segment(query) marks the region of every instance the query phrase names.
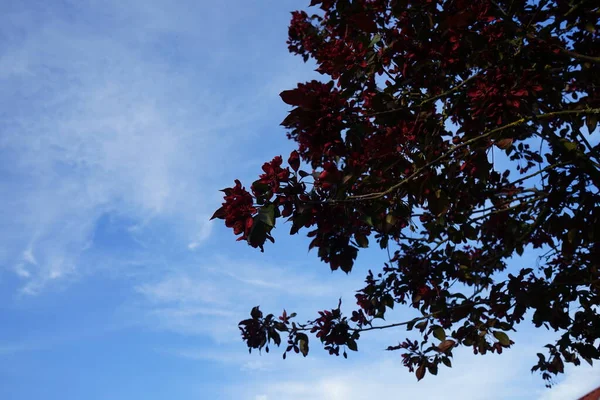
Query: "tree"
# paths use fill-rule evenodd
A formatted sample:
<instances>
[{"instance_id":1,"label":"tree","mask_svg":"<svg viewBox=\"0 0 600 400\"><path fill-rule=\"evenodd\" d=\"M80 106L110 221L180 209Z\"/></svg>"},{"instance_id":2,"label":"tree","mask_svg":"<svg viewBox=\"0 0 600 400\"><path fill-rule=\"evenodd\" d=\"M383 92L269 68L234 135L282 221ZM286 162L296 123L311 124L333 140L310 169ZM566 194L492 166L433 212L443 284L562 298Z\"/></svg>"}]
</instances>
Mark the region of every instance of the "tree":
<instances>
[{"instance_id":1,"label":"tree","mask_svg":"<svg viewBox=\"0 0 600 400\"><path fill-rule=\"evenodd\" d=\"M321 259L333 270L351 271L359 250L375 242L391 256L379 272L369 272L365 287L356 292L357 309L343 315L340 304L306 323L294 322L295 314L265 315L257 306L239 326L250 351L282 343L281 334L287 335L286 352L308 353L309 334L315 334L330 354L347 356L346 349L357 351L357 340L364 331L402 327L417 332L419 340L408 339L387 349L401 352L403 363L421 379L428 371L435 376L440 363L450 367L453 349L470 346L475 354L500 353L514 343L507 334L525 319L556 332L556 341L547 345L534 368L548 381L568 363L579 365L581 358L591 364L600 358L600 151L597 122L600 106L600 7L595 0L575 0L311 0L315 15L293 11L288 43L291 52L314 61L324 80L307 82L281 93L282 100L293 108L282 123L297 146L284 167L281 155L264 164L260 177L246 190L238 180L225 193L223 206L214 214L251 246L263 249L266 240L274 242L272 231L278 220L287 219L293 235L304 229ZM398 303L418 310L419 317L392 324L382 319ZM508 259L537 248L539 264L506 271Z\"/></svg>"}]
</instances>

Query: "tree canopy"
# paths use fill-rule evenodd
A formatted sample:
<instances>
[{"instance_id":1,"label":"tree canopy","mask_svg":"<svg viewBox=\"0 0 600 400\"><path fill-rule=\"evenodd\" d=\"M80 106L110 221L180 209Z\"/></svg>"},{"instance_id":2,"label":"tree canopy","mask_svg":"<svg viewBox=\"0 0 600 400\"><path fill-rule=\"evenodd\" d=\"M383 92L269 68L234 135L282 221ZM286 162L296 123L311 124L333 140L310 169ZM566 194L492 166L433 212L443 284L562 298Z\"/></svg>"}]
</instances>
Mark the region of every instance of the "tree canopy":
<instances>
[{"instance_id":1,"label":"tree canopy","mask_svg":"<svg viewBox=\"0 0 600 400\"><path fill-rule=\"evenodd\" d=\"M347 356L347 350L357 351L357 343L363 331L403 328L417 332L420 339L391 343L388 350L401 352L402 363L422 379L427 371L435 376L440 364L450 366L454 349L470 347L475 354L498 353L513 345L510 334L525 319L537 327L554 331L556 340L541 350L534 368L547 380L564 370L565 363L578 364L600 359L600 149L597 122L600 111L600 5L595 0L311 0L309 11L293 11L288 40L289 51L315 63L323 79L302 83L280 95L292 109L282 123L296 147L287 158L279 156L264 164L259 178L246 189L238 179L225 193L223 206L213 214L250 246L263 250L266 240L273 242L273 227L287 219L291 235L305 231L320 259L333 270L351 271L359 250L376 244L389 253L389 261L366 277L365 286L356 292L356 309L346 314L338 307L318 312L316 319L298 323L296 314L266 315L256 306L239 327L250 350L284 342L286 352L309 353L309 335L314 334L330 354ZM398 304L418 310L418 318L390 323L385 316ZM514 257L536 250L538 262L531 266Z\"/></svg>"}]
</instances>

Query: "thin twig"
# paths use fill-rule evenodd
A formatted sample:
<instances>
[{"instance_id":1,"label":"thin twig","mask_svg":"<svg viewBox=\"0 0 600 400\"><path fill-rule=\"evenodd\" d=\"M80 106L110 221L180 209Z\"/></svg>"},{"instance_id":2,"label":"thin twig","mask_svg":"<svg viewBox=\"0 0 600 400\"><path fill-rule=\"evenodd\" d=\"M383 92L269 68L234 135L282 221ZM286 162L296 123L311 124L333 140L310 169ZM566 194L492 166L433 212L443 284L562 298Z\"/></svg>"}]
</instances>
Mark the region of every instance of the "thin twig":
<instances>
[{"instance_id":1,"label":"thin twig","mask_svg":"<svg viewBox=\"0 0 600 400\"><path fill-rule=\"evenodd\" d=\"M478 76L481 72L478 72L466 79L461 82L447 91L435 96L433 96L422 101L417 107L421 107L426 104L444 97L458 90L468 82ZM376 112L363 115L368 118L375 116L384 115L404 110L407 108L394 108L396 109L385 110L387 111Z\"/></svg>"},{"instance_id":2,"label":"thin twig","mask_svg":"<svg viewBox=\"0 0 600 400\"><path fill-rule=\"evenodd\" d=\"M562 166L570 164L566 162L562 162L560 163L556 163L546 167L542 169L537 172L533 173L518 179L508 184L508 186L511 186L526 180L542 173Z\"/></svg>"},{"instance_id":3,"label":"thin twig","mask_svg":"<svg viewBox=\"0 0 600 400\"><path fill-rule=\"evenodd\" d=\"M549 196L549 194L545 194L538 197L533 197L527 198L527 201L523 201L518 204L501 209L497 209L486 214L473 218L469 218L467 222L475 222L479 220L484 219L494 214L498 214L516 209L526 205L529 205L536 202L536 201L541 200Z\"/></svg>"},{"instance_id":4,"label":"thin twig","mask_svg":"<svg viewBox=\"0 0 600 400\"><path fill-rule=\"evenodd\" d=\"M473 138L453 147L442 155L420 167L413 173L398 183L383 191L364 195L352 196L348 197L348 200L370 200L382 197L392 192L421 174L425 170L450 156L458 150L483 139L488 138L494 134L513 127L518 126L526 122L538 119L548 119L559 115L574 114L600 114L600 108L595 109L581 110L563 110L544 114L540 114L529 117L524 117L505 125L488 131L477 137Z\"/></svg>"}]
</instances>

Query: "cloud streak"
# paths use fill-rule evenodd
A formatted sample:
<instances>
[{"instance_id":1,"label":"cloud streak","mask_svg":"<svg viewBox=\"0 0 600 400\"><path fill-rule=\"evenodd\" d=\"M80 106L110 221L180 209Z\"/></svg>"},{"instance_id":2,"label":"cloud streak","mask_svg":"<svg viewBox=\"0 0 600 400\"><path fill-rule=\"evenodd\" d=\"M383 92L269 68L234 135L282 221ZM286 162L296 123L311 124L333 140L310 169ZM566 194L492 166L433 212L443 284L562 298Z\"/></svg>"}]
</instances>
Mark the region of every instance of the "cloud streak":
<instances>
[{"instance_id":1,"label":"cloud streak","mask_svg":"<svg viewBox=\"0 0 600 400\"><path fill-rule=\"evenodd\" d=\"M597 368L569 369L564 380L552 389L543 389L540 375L530 373L529 346L518 346L501 356L476 357L464 352L455 356L453 369L442 368L437 377L428 376L422 381L417 383L416 378L400 365L398 357L381 354L376 358L360 358L356 360L321 359L316 355L314 360L303 359L291 365L275 362L271 374L262 376L259 383L242 385L228 393L249 400L262 399L269 400L283 398L291 400L299 399L328 400L342 399L346 400L414 398L435 399L486 400L503 399L574 400L600 384Z\"/></svg>"},{"instance_id":2,"label":"cloud streak","mask_svg":"<svg viewBox=\"0 0 600 400\"><path fill-rule=\"evenodd\" d=\"M279 313L284 306L298 313L303 318L310 318L324 304L335 306L339 297L351 298L356 279L344 279L340 276L321 277L308 271L300 265L271 265L267 262L260 263L251 259L243 261L232 257L215 256L208 258L199 257L191 259L171 272L160 272L135 288L138 295L137 301L132 306L131 313L145 315L145 324L159 329L186 335L204 335L219 343L231 343L240 344L239 333L237 323L248 316L251 306L258 305L266 312Z\"/></svg>"},{"instance_id":3,"label":"cloud streak","mask_svg":"<svg viewBox=\"0 0 600 400\"><path fill-rule=\"evenodd\" d=\"M256 43L234 54L224 46L213 46L214 40L233 40L237 34L230 23L245 16L246 7L223 4L207 8L197 2L185 2L176 7L165 1L148 2L64 2L62 8L41 4L10 7L3 17L1 32L8 41L1 43L0 68L2 122L0 128L0 171L5 178L0 183L1 192L11 194L0 213L2 224L0 262L22 280L21 293L37 294L51 283L76 279L83 273L82 266L94 264L87 256L93 247L98 222L103 216L112 215L126 219L132 235L143 243L151 228L167 224L168 233L180 237L182 248L197 249L211 236L210 212L219 201L217 191L230 166L222 162L224 153L238 154L265 117L265 91L248 84L240 88L222 83L232 79L237 59L261 52ZM207 20L198 24L197 15L203 15ZM99 14L103 16L102 23L95 20Z\"/></svg>"}]
</instances>

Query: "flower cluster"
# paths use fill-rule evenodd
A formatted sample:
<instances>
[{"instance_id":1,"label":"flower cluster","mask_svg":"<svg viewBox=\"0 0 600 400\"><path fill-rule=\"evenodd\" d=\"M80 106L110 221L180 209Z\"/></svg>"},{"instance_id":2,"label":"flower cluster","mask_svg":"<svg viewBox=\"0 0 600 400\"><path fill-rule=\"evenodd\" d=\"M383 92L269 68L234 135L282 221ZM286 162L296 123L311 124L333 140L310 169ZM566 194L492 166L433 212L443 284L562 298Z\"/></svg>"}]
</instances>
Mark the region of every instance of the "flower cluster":
<instances>
[{"instance_id":1,"label":"flower cluster","mask_svg":"<svg viewBox=\"0 0 600 400\"><path fill-rule=\"evenodd\" d=\"M288 181L290 174L289 168L281 168L282 163L283 161L281 156L275 156L272 161L264 164L262 168L264 173L260 175L257 183L262 184L268 186L272 193L279 193L281 183L285 183ZM254 192L254 186L253 189Z\"/></svg>"},{"instance_id":2,"label":"flower cluster","mask_svg":"<svg viewBox=\"0 0 600 400\"><path fill-rule=\"evenodd\" d=\"M311 23L307 14L303 11L296 11L292 13L292 18L288 32L289 38L287 43L290 52L301 55L305 61L309 59L309 54L314 53L318 49L321 44L316 29Z\"/></svg>"},{"instance_id":3,"label":"flower cluster","mask_svg":"<svg viewBox=\"0 0 600 400\"><path fill-rule=\"evenodd\" d=\"M298 152L303 159L316 167L322 160L337 156L345 155L345 145L342 139L341 133L346 127L344 108L348 105L339 91L333 88L333 83L325 84L314 80L305 84L299 84L295 90L285 91L281 94L282 99L288 104L296 107L281 124L290 129L288 137L298 143Z\"/></svg>"},{"instance_id":4,"label":"flower cluster","mask_svg":"<svg viewBox=\"0 0 600 400\"><path fill-rule=\"evenodd\" d=\"M331 354L339 355L340 347L346 345L352 350L356 351L356 345L354 339L352 339L349 331L349 327L345 319L341 317L341 312L339 308L332 310L319 311L320 317L315 320L311 329L311 333L316 333L316 337L320 339L323 344L325 349Z\"/></svg>"},{"instance_id":5,"label":"flower cluster","mask_svg":"<svg viewBox=\"0 0 600 400\"><path fill-rule=\"evenodd\" d=\"M506 118L506 116L519 116L528 109L531 100L535 100L538 93L542 91L542 86L536 83L535 77L531 77L524 73L522 78L517 81L513 73L509 72L507 68L495 68L475 81L471 89L467 92L473 112L473 117L481 116L494 122L495 124L500 125Z\"/></svg>"},{"instance_id":6,"label":"flower cluster","mask_svg":"<svg viewBox=\"0 0 600 400\"><path fill-rule=\"evenodd\" d=\"M253 216L257 210L253 203L253 196L244 188L239 180L235 180L235 186L231 188L227 188L222 191L225 193L223 206L217 210L211 219L217 218L224 219L226 226L233 229L235 235L242 235L237 240L246 240L253 226Z\"/></svg>"}]
</instances>

